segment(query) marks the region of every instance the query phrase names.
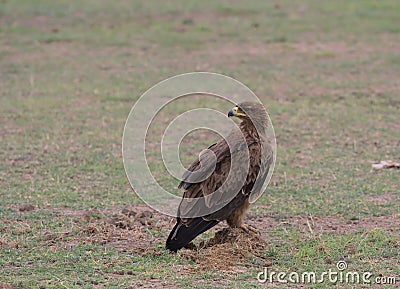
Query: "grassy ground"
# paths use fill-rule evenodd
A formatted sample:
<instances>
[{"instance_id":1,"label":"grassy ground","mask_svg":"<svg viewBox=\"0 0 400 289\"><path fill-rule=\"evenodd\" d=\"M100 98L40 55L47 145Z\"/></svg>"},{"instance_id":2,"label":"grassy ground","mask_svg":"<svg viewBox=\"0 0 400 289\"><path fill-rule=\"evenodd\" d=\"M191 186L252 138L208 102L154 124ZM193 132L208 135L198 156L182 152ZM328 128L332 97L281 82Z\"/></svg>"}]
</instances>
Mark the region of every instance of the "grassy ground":
<instances>
[{"instance_id":1,"label":"grassy ground","mask_svg":"<svg viewBox=\"0 0 400 289\"><path fill-rule=\"evenodd\" d=\"M160 287L209 288L213 286L243 288L259 287L256 275L265 266L274 271L324 271L335 268L338 260L345 260L352 271L370 271L375 276L395 276L400 287L400 179L398 170L370 171L372 162L400 159L400 13L400 3L394 0L336 1L228 1L224 3L191 1L83 1L4 1L0 2L0 134L1 138L0 163L0 280L19 288L113 288ZM251 87L267 106L275 127L278 144L277 166L268 190L252 209L247 221L258 228L270 246L266 253L268 264L250 259L227 270L213 269L200 270L195 260L168 254L163 249L164 241L174 221L144 208L127 183L122 163L121 141L124 122L135 100L147 89L159 81L177 74L191 71L215 71L234 77ZM186 154L190 157L204 147L204 139L194 135ZM330 288L331 284L325 283L305 287ZM137 212L130 214L122 210L128 205ZM156 172L159 168L156 157L151 165ZM373 285L377 288L393 288L394 285ZM287 287L266 283L265 287ZM337 284L337 288L348 288L347 284Z\"/></svg>"}]
</instances>

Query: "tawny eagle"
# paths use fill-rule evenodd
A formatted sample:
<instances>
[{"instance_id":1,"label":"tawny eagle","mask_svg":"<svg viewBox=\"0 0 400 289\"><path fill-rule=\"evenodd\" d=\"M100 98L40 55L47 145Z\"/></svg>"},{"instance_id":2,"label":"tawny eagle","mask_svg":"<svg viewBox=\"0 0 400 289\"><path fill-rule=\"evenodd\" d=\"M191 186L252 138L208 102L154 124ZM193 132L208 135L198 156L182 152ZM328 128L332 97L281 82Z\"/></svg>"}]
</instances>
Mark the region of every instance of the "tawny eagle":
<instances>
[{"instance_id":1,"label":"tawny eagle","mask_svg":"<svg viewBox=\"0 0 400 289\"><path fill-rule=\"evenodd\" d=\"M229 111L228 117L234 116L240 119L239 129L234 130L225 138L210 146L205 155L194 162L183 176L179 188L184 190L182 201L178 209L177 221L166 242L166 249L175 252L185 246L197 236L213 227L221 221L226 220L229 226L234 228L239 227L246 231L250 228L243 223L243 219L249 207L250 200L256 199L262 192L262 188L268 174L269 169L273 162L273 151L267 136L267 131L269 119L265 108L261 103L253 102L242 102ZM199 216L194 213L201 207L208 208L210 213L204 213ZM219 196L207 199L211 195L219 190ZM244 166L236 166L232 163L248 164ZM201 202L190 202L185 200L201 200ZM227 203L222 203L221 199L228 199ZM238 186L239 179L243 180ZM213 172L208 172L211 168Z\"/></svg>"}]
</instances>

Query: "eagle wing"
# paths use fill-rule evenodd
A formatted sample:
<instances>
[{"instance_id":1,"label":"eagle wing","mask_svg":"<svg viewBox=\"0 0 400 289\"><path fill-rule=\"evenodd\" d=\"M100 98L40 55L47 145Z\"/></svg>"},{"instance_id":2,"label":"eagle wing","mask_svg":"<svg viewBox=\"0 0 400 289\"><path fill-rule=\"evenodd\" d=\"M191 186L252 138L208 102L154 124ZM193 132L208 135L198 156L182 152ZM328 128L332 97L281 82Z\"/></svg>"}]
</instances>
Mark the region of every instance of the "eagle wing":
<instances>
[{"instance_id":1,"label":"eagle wing","mask_svg":"<svg viewBox=\"0 0 400 289\"><path fill-rule=\"evenodd\" d=\"M250 161L250 165L246 179L240 192L225 206L216 212L202 218L209 220L225 220L237 209L241 207L247 200L256 200L262 193L262 187L265 181L272 163L272 150L269 145L265 146L265 150L261 150L261 145L258 141L248 144Z\"/></svg>"},{"instance_id":2,"label":"eagle wing","mask_svg":"<svg viewBox=\"0 0 400 289\"><path fill-rule=\"evenodd\" d=\"M195 210L207 209L207 211L213 211L212 208L222 208L229 200L233 199L235 194L242 188L243 182L246 177L246 172L252 170L247 165L249 155L256 144L253 140L248 144L243 137L242 133L238 130L233 132L225 139L221 139L219 142L212 145L200 155L199 159L194 162L183 176L182 181L178 187L185 190L179 211L183 217L190 212L190 215L205 215ZM237 164L231 172L232 160ZM250 166L255 163L255 159L250 158ZM190 218L184 221L190 222ZM247 179L245 185L247 188Z\"/></svg>"}]
</instances>

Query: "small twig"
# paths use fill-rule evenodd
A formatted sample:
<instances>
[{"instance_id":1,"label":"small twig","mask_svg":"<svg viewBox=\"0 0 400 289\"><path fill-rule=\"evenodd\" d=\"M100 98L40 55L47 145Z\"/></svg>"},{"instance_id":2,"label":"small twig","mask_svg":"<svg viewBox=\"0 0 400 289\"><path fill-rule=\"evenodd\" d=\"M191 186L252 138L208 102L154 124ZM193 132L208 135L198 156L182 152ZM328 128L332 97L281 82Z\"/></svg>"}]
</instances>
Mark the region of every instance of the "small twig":
<instances>
[{"instance_id":1,"label":"small twig","mask_svg":"<svg viewBox=\"0 0 400 289\"><path fill-rule=\"evenodd\" d=\"M313 236L314 233L310 224L307 218L307 224L310 232Z\"/></svg>"}]
</instances>

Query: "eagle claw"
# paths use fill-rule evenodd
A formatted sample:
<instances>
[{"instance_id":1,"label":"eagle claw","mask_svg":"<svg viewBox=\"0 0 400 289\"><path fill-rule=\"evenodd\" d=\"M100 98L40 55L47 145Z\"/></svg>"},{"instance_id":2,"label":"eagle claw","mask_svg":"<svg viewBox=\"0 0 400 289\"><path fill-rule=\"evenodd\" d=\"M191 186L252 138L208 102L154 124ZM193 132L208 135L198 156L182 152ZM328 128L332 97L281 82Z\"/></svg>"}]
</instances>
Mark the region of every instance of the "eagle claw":
<instances>
[{"instance_id":1,"label":"eagle claw","mask_svg":"<svg viewBox=\"0 0 400 289\"><path fill-rule=\"evenodd\" d=\"M258 230L254 227L246 224L242 224L239 228L241 229L248 234L252 233L251 232L256 234L258 235L260 234Z\"/></svg>"}]
</instances>

